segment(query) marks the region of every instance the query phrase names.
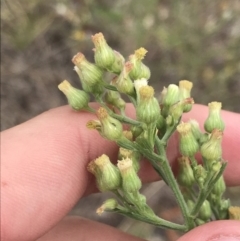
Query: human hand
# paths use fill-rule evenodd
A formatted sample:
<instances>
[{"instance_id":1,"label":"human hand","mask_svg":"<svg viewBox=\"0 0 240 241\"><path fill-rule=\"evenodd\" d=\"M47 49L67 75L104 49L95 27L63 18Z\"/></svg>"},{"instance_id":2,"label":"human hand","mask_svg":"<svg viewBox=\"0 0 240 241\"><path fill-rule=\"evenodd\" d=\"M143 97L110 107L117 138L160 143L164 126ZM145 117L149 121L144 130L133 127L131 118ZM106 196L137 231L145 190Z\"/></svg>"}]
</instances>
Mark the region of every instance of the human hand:
<instances>
[{"instance_id":1,"label":"human hand","mask_svg":"<svg viewBox=\"0 0 240 241\"><path fill-rule=\"evenodd\" d=\"M102 224L76 217L70 217L64 218L81 197L88 195L96 190L94 177L86 171L87 163L105 152L114 161L117 157L117 144L101 138L97 132L87 130L85 126L87 121L93 118L92 114L86 113L76 113L66 106L48 111L33 119L1 133L2 146L1 195L1 241L21 240L36 240L40 241L51 240L97 240L123 240L141 240ZM229 186L240 185L240 153L238 149L240 145L240 115L222 110L222 116L226 124L223 141L223 158L229 161L224 176ZM231 240L229 236L240 239L240 221L218 221L203 225L189 232L180 238L181 241L188 240L208 240L221 234L229 237L225 240ZM184 119L195 118L202 124L207 115L207 107L195 105L192 111L184 116ZM157 176L146 161L139 172L143 182L156 180ZM177 141L173 138L168 154L170 160L175 161L177 153ZM132 109L128 106L128 112L133 113Z\"/></svg>"}]
</instances>

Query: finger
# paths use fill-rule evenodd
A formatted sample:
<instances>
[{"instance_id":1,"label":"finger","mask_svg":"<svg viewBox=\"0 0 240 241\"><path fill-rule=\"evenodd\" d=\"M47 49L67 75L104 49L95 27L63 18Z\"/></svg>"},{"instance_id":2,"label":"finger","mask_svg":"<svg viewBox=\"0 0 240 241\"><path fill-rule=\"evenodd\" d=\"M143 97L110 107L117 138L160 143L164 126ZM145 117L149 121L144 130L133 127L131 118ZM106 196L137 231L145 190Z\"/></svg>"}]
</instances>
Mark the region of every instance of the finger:
<instances>
[{"instance_id":1,"label":"finger","mask_svg":"<svg viewBox=\"0 0 240 241\"><path fill-rule=\"evenodd\" d=\"M181 237L178 241L187 241L191 240L198 241L239 241L240 239L240 228L239 230L240 225L240 221L227 220L229 221L223 220L225 221L216 221L208 223L204 225L202 225L190 231L186 234Z\"/></svg>"},{"instance_id":2,"label":"finger","mask_svg":"<svg viewBox=\"0 0 240 241\"><path fill-rule=\"evenodd\" d=\"M89 161L96 158L104 152L112 158L116 158L117 147L115 143L106 140L100 137L96 131L88 131L85 126L88 120L96 117L88 113L78 113L73 111L67 106L46 112L39 116L27 122L1 133L2 145L2 181L1 185L2 209L2 225L1 240L34 240L44 232L54 225L67 214L83 194L91 191L92 186L87 184L92 183L93 177L86 170L86 166Z\"/></svg>"},{"instance_id":3,"label":"finger","mask_svg":"<svg viewBox=\"0 0 240 241\"><path fill-rule=\"evenodd\" d=\"M2 133L2 181L1 185L3 211L1 212L3 222L1 235L4 237L10 235L8 240L13 240L22 235L33 239L53 225L65 215L74 205L83 194L90 193L94 188L93 181L93 176L86 171L86 166L89 161L104 153L108 155L113 159L116 159L117 147L114 143L101 138L97 132L87 130L85 126L89 119L95 118L92 114L86 113L77 113L70 110L69 107L62 107L47 112L23 124ZM227 170L227 180L233 183L239 181L239 169L235 168L236 163L236 159L231 159L237 155L232 152L226 153L230 161ZM156 175L148 165L142 172L143 179L148 181L156 179ZM172 160L176 158L177 150L176 142L173 142L169 156ZM227 112L223 112L226 122L239 118L237 115ZM240 131L233 128L228 128L229 134L225 143L226 146L231 140L231 135ZM201 115L197 112L194 117L199 118L202 122L202 115L207 114L207 109L203 107L196 107L196 109L201 108ZM232 170L236 171L237 175L233 175L228 170ZM134 112L132 107L127 107L130 113ZM32 229L27 229L30 222L31 224ZM235 140L239 145L239 138Z\"/></svg>"},{"instance_id":4,"label":"finger","mask_svg":"<svg viewBox=\"0 0 240 241\"><path fill-rule=\"evenodd\" d=\"M114 240L119 241L123 240L134 241L143 241L142 239L132 236L114 228L104 224L99 223L85 219L77 217L66 217L51 230L43 236L36 241L79 241L81 240L88 241L96 240L101 241L110 241Z\"/></svg>"}]
</instances>

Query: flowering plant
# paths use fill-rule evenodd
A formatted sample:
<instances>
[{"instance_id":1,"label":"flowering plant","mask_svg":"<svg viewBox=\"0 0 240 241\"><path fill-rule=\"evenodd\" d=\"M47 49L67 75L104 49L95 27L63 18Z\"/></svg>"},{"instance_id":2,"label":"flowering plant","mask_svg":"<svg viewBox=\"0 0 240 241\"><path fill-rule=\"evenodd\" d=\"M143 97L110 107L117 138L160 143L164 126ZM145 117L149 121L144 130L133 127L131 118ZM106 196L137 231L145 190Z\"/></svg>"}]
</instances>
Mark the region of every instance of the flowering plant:
<instances>
[{"instance_id":1,"label":"flowering plant","mask_svg":"<svg viewBox=\"0 0 240 241\"><path fill-rule=\"evenodd\" d=\"M147 51L143 48L136 50L134 54L130 55L127 61L120 53L112 49L107 43L102 33L98 33L93 36L95 63L90 63L83 54L79 53L73 57L74 69L80 77L83 90L75 89L66 79L59 85L59 89L65 94L71 107L76 111L85 110L96 114L97 120L90 120L87 124L88 128L98 131L102 137L117 143L119 147L118 162L115 166L106 154L90 162L87 168L96 178L98 189L103 192L109 191L115 194L116 198L108 199L102 206L97 209L97 213L101 214L106 211L114 212L164 228L187 231L197 226L215 219L240 219L240 208L230 206L230 201L224 198L223 194L226 188L223 177L223 173L227 163L223 160L221 144L224 128L224 123L220 116L221 102L209 102L209 114L204 124L205 133L201 131L196 120L190 120L186 122L181 122L182 113L191 111L194 101L191 96L192 82L185 80L180 80L179 85L171 84L166 88L164 87L158 99L154 96L154 89L148 83L151 73L149 69L142 61ZM140 193L142 184L138 174L142 158L147 159L159 175L172 190L184 218L184 224L173 223L157 216L146 201L146 197ZM169 139L176 130L179 136L179 148L181 155L178 160L179 164L179 171L176 179L173 173L166 154L166 150ZM126 96L135 108L136 112L136 119L129 118L125 113L126 104L122 96ZM89 106L90 96L91 94L100 105L100 108L96 110ZM103 74L107 72L113 75L110 82L106 82ZM197 153L201 154L201 165L195 158ZM123 128L124 123L127 128Z\"/></svg>"}]
</instances>

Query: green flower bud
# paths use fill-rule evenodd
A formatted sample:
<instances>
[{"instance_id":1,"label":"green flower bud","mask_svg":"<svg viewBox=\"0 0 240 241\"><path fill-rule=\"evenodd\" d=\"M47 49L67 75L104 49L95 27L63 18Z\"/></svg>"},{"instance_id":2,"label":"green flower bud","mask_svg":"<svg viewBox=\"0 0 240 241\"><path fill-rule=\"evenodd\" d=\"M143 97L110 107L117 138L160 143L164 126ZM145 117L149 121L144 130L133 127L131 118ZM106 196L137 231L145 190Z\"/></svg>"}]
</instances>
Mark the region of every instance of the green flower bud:
<instances>
[{"instance_id":1,"label":"green flower bud","mask_svg":"<svg viewBox=\"0 0 240 241\"><path fill-rule=\"evenodd\" d=\"M141 187L141 181L138 176L135 170L134 169L132 161L130 158L126 158L126 159L120 161L119 160L117 165L120 171L122 178L122 187L125 192L130 193L134 193L138 192Z\"/></svg>"},{"instance_id":2,"label":"green flower bud","mask_svg":"<svg viewBox=\"0 0 240 241\"><path fill-rule=\"evenodd\" d=\"M199 140L199 144L201 145L209 140L210 136L208 133L204 133L204 135L203 133Z\"/></svg>"},{"instance_id":3,"label":"green flower bud","mask_svg":"<svg viewBox=\"0 0 240 241\"><path fill-rule=\"evenodd\" d=\"M194 136L192 132L191 125L190 123L185 123L183 122L177 126L177 131L179 132L180 138L180 151L183 156L191 157L195 155L199 148L198 142L197 141Z\"/></svg>"},{"instance_id":4,"label":"green flower bud","mask_svg":"<svg viewBox=\"0 0 240 241\"><path fill-rule=\"evenodd\" d=\"M112 198L107 200L97 209L96 213L99 215L101 215L103 212L108 211L112 211L119 207L121 207L115 199Z\"/></svg>"},{"instance_id":5,"label":"green flower bud","mask_svg":"<svg viewBox=\"0 0 240 241\"><path fill-rule=\"evenodd\" d=\"M203 220L206 221L210 219L212 215L212 212L210 204L208 200L205 200L202 205L199 211L198 217Z\"/></svg>"},{"instance_id":6,"label":"green flower bud","mask_svg":"<svg viewBox=\"0 0 240 241\"><path fill-rule=\"evenodd\" d=\"M154 96L154 91L153 87L149 86L142 86L139 91L139 102L137 103L136 112L137 120L141 121L147 124L156 123L160 114L160 109L159 104L157 100Z\"/></svg>"},{"instance_id":7,"label":"green flower bud","mask_svg":"<svg viewBox=\"0 0 240 241\"><path fill-rule=\"evenodd\" d=\"M114 73L116 74L120 74L124 66L125 60L123 56L118 52L114 50L115 60L111 67L108 69L109 71Z\"/></svg>"},{"instance_id":8,"label":"green flower bud","mask_svg":"<svg viewBox=\"0 0 240 241\"><path fill-rule=\"evenodd\" d=\"M106 191L111 191L120 188L121 184L121 176L119 171L117 167L111 163L110 159L107 155L103 154L103 155L94 160L89 163L87 168L89 172L91 172L96 178L97 183L99 190L103 192Z\"/></svg>"},{"instance_id":9,"label":"green flower bud","mask_svg":"<svg viewBox=\"0 0 240 241\"><path fill-rule=\"evenodd\" d=\"M131 127L131 131L133 135L134 139L136 139L143 131L142 127L133 125Z\"/></svg>"},{"instance_id":10,"label":"green flower bud","mask_svg":"<svg viewBox=\"0 0 240 241\"><path fill-rule=\"evenodd\" d=\"M121 122L116 119L112 118L108 113L107 110L102 107L100 107L96 113L101 123L101 129L100 134L105 138L109 140L116 141L122 138L123 136L123 128Z\"/></svg>"},{"instance_id":11,"label":"green flower bud","mask_svg":"<svg viewBox=\"0 0 240 241\"><path fill-rule=\"evenodd\" d=\"M129 72L130 72L133 66L130 62L126 62L122 70L122 71L118 77L112 81L113 83L116 87L119 92L122 93L132 96L135 96L135 92L133 83L130 78L129 76Z\"/></svg>"},{"instance_id":12,"label":"green flower bud","mask_svg":"<svg viewBox=\"0 0 240 241\"><path fill-rule=\"evenodd\" d=\"M141 78L143 79L138 79L134 81L134 85L137 97L137 102L141 101L140 100L140 96L139 92L140 88L144 86L148 86L148 82L147 79Z\"/></svg>"},{"instance_id":13,"label":"green flower bud","mask_svg":"<svg viewBox=\"0 0 240 241\"><path fill-rule=\"evenodd\" d=\"M183 113L185 106L193 105L194 103L193 99L191 98L186 98L188 99L181 100L170 106L169 111L169 116L170 114L173 118L175 123L178 122Z\"/></svg>"},{"instance_id":14,"label":"green flower bud","mask_svg":"<svg viewBox=\"0 0 240 241\"><path fill-rule=\"evenodd\" d=\"M134 80L143 78L148 79L149 79L151 74L149 68L145 65L142 62L142 58L143 60L147 52L147 50L143 48L138 48L140 49L136 50L134 54L129 56L129 61L133 64L133 68L130 73L130 78Z\"/></svg>"},{"instance_id":15,"label":"green flower bud","mask_svg":"<svg viewBox=\"0 0 240 241\"><path fill-rule=\"evenodd\" d=\"M221 200L220 202L219 219L227 219L228 217L228 212L230 205L230 200L228 199L226 200Z\"/></svg>"},{"instance_id":16,"label":"green flower bud","mask_svg":"<svg viewBox=\"0 0 240 241\"><path fill-rule=\"evenodd\" d=\"M107 43L102 33L99 33L92 36L92 40L95 46L94 53L94 57L96 65L104 69L109 69L113 64L115 60L115 54L113 50Z\"/></svg>"},{"instance_id":17,"label":"green flower bud","mask_svg":"<svg viewBox=\"0 0 240 241\"><path fill-rule=\"evenodd\" d=\"M219 130L223 131L225 127L225 125L220 115L220 113L222 105L220 102L212 102L208 104L209 108L209 113L208 117L205 122L204 125L205 130L210 133L215 129L219 129Z\"/></svg>"},{"instance_id":18,"label":"green flower bud","mask_svg":"<svg viewBox=\"0 0 240 241\"><path fill-rule=\"evenodd\" d=\"M190 212L191 212L191 209L192 211L195 206L195 204L192 200L188 199L187 201L187 205Z\"/></svg>"},{"instance_id":19,"label":"green flower bud","mask_svg":"<svg viewBox=\"0 0 240 241\"><path fill-rule=\"evenodd\" d=\"M87 93L83 91L73 87L67 80L65 80L60 84L58 86L59 90L60 90L64 93L68 100L69 105L75 110L79 110L86 109L88 108L88 104L90 99L90 97Z\"/></svg>"},{"instance_id":20,"label":"green flower bud","mask_svg":"<svg viewBox=\"0 0 240 241\"><path fill-rule=\"evenodd\" d=\"M184 156L180 158L178 158L179 168L179 172L177 178L178 183L183 186L187 187L191 187L195 182L195 180L192 168L190 164L189 158Z\"/></svg>"},{"instance_id":21,"label":"green flower bud","mask_svg":"<svg viewBox=\"0 0 240 241\"><path fill-rule=\"evenodd\" d=\"M109 90L107 90L105 94L105 99L106 103L107 103L114 106L115 107L122 111L126 110L125 109L126 104L124 100L122 99L120 94L118 93L120 92Z\"/></svg>"},{"instance_id":22,"label":"green flower bud","mask_svg":"<svg viewBox=\"0 0 240 241\"><path fill-rule=\"evenodd\" d=\"M226 185L224 180L222 175L215 184L212 190L212 193L216 195L216 196L220 198L220 196L221 198L226 189Z\"/></svg>"},{"instance_id":23,"label":"green flower bud","mask_svg":"<svg viewBox=\"0 0 240 241\"><path fill-rule=\"evenodd\" d=\"M97 94L101 94L104 90L102 76L103 78L103 71L97 66L93 64L86 60L85 56L81 53L78 53L73 57L72 61L75 65L74 70L76 71L80 78L82 84L83 90L89 93Z\"/></svg>"},{"instance_id":24,"label":"green flower bud","mask_svg":"<svg viewBox=\"0 0 240 241\"><path fill-rule=\"evenodd\" d=\"M171 115L168 115L166 118L166 124L167 126L171 126L174 125L175 121Z\"/></svg>"},{"instance_id":25,"label":"green flower bud","mask_svg":"<svg viewBox=\"0 0 240 241\"><path fill-rule=\"evenodd\" d=\"M240 207L234 206L230 206L228 210L229 214L229 219L234 220L240 220Z\"/></svg>"},{"instance_id":26,"label":"green flower bud","mask_svg":"<svg viewBox=\"0 0 240 241\"><path fill-rule=\"evenodd\" d=\"M139 152L130 150L120 147L119 149L118 158L120 160L126 159L128 158L132 160L132 164L134 168L135 171L138 172L140 168L140 162L141 154Z\"/></svg>"},{"instance_id":27,"label":"green flower bud","mask_svg":"<svg viewBox=\"0 0 240 241\"><path fill-rule=\"evenodd\" d=\"M193 85L192 82L191 82L187 80L183 80L179 81L179 100L184 100L182 99L190 98L191 96L191 90ZM189 105L185 105L183 109L183 112L188 112L192 109L192 105L190 103Z\"/></svg>"},{"instance_id":28,"label":"green flower bud","mask_svg":"<svg viewBox=\"0 0 240 241\"><path fill-rule=\"evenodd\" d=\"M200 150L201 153L204 158L209 161L219 160L221 158L222 154L221 144L223 132L217 129L214 129L211 134L210 139L209 139L201 145Z\"/></svg>"},{"instance_id":29,"label":"green flower bud","mask_svg":"<svg viewBox=\"0 0 240 241\"><path fill-rule=\"evenodd\" d=\"M222 166L222 164L218 161L212 161L211 163L207 163L207 165L212 173L213 173L213 175L218 173L220 170Z\"/></svg>"},{"instance_id":30,"label":"green flower bud","mask_svg":"<svg viewBox=\"0 0 240 241\"><path fill-rule=\"evenodd\" d=\"M191 119L189 122L191 125L191 129L194 136L197 141L201 140L200 139L203 135L203 134L200 129L199 124L196 120Z\"/></svg>"},{"instance_id":31,"label":"green flower bud","mask_svg":"<svg viewBox=\"0 0 240 241\"><path fill-rule=\"evenodd\" d=\"M158 129L162 129L166 127L166 121L162 115L159 115L157 122L157 127Z\"/></svg>"},{"instance_id":32,"label":"green flower bud","mask_svg":"<svg viewBox=\"0 0 240 241\"><path fill-rule=\"evenodd\" d=\"M167 106L170 106L174 104L179 101L179 88L178 86L174 84L170 84L167 89L167 93L165 95L163 100L163 104Z\"/></svg>"},{"instance_id":33,"label":"green flower bud","mask_svg":"<svg viewBox=\"0 0 240 241\"><path fill-rule=\"evenodd\" d=\"M206 171L202 165L197 165L197 166L193 168L194 176L196 181L201 189L205 188L204 187L204 184L207 176L207 172Z\"/></svg>"},{"instance_id":34,"label":"green flower bud","mask_svg":"<svg viewBox=\"0 0 240 241\"><path fill-rule=\"evenodd\" d=\"M205 224L207 222L198 218L195 219L197 220L195 220L197 225L199 226Z\"/></svg>"}]
</instances>

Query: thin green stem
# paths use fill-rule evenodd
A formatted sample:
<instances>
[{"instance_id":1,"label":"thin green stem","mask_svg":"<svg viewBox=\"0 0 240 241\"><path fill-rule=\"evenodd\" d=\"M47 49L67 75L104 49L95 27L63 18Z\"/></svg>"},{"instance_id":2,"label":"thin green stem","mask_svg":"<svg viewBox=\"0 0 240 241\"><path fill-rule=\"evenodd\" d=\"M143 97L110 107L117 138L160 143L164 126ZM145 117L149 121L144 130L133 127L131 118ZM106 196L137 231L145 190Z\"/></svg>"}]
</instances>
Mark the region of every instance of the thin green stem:
<instances>
[{"instance_id":1,"label":"thin green stem","mask_svg":"<svg viewBox=\"0 0 240 241\"><path fill-rule=\"evenodd\" d=\"M177 126L181 120L181 117L177 122L177 123L172 126L167 127L167 129L165 133L161 139L160 141L162 145L166 146L169 139L176 129Z\"/></svg>"},{"instance_id":2,"label":"thin green stem","mask_svg":"<svg viewBox=\"0 0 240 241\"><path fill-rule=\"evenodd\" d=\"M118 120L125 123L133 125L141 125L142 123L138 121L132 119L128 117L120 115L114 113L109 109L111 112L110 111L109 115Z\"/></svg>"},{"instance_id":3,"label":"thin green stem","mask_svg":"<svg viewBox=\"0 0 240 241\"><path fill-rule=\"evenodd\" d=\"M116 210L116 209L112 211L123 215L129 217L151 224L156 225L154 226L165 228L172 229L176 230L187 231L187 229L185 225L182 225L178 224L162 219L155 215L143 216L140 214L133 212L128 212L125 210L120 209Z\"/></svg>"},{"instance_id":4,"label":"thin green stem","mask_svg":"<svg viewBox=\"0 0 240 241\"><path fill-rule=\"evenodd\" d=\"M116 114L105 104L101 97L98 97L97 100L101 105L103 107L107 110L110 116L122 122L133 125L141 125L142 123L138 121L132 119L128 117Z\"/></svg>"},{"instance_id":5,"label":"thin green stem","mask_svg":"<svg viewBox=\"0 0 240 241\"><path fill-rule=\"evenodd\" d=\"M203 189L201 189L195 205L190 215L194 218L196 217L203 203L207 198L211 192L215 184L222 175L226 167L227 163L223 163L222 166L219 171L215 178L214 179L212 175L207 176L209 177L207 178Z\"/></svg>"},{"instance_id":6,"label":"thin green stem","mask_svg":"<svg viewBox=\"0 0 240 241\"><path fill-rule=\"evenodd\" d=\"M85 108L84 109L84 110L90 112L91 113L95 113L97 111L89 106Z\"/></svg>"},{"instance_id":7,"label":"thin green stem","mask_svg":"<svg viewBox=\"0 0 240 241\"><path fill-rule=\"evenodd\" d=\"M160 141L157 136L155 140L155 141L157 149L158 149L158 153L161 154L162 158L163 158L162 165L163 172L166 174L166 178L168 182L168 184L172 190L175 196L179 206L181 210L188 229L190 229L194 227L194 223L192 218L190 217L188 208L180 189L176 180L174 176L171 168L166 156L166 152L164 146L160 144Z\"/></svg>"},{"instance_id":8,"label":"thin green stem","mask_svg":"<svg viewBox=\"0 0 240 241\"><path fill-rule=\"evenodd\" d=\"M134 106L135 108L137 105L136 101L134 97L128 95L128 97L131 102Z\"/></svg>"},{"instance_id":9,"label":"thin green stem","mask_svg":"<svg viewBox=\"0 0 240 241\"><path fill-rule=\"evenodd\" d=\"M125 207L130 210L133 210L131 205L125 200L119 192L120 191L116 190L112 192L117 196L124 206Z\"/></svg>"}]
</instances>

